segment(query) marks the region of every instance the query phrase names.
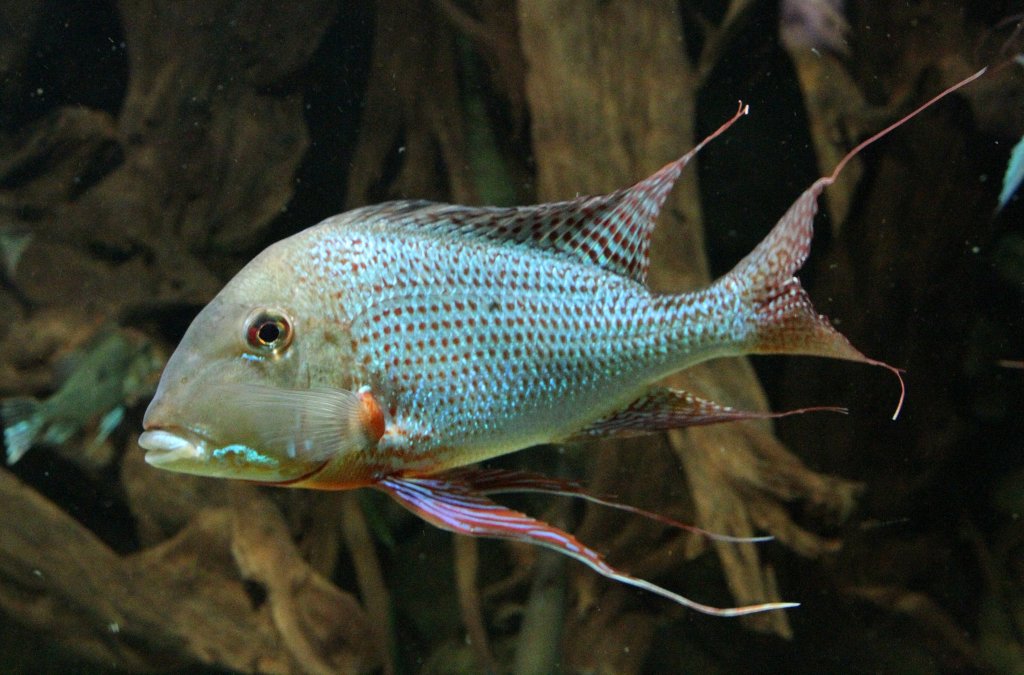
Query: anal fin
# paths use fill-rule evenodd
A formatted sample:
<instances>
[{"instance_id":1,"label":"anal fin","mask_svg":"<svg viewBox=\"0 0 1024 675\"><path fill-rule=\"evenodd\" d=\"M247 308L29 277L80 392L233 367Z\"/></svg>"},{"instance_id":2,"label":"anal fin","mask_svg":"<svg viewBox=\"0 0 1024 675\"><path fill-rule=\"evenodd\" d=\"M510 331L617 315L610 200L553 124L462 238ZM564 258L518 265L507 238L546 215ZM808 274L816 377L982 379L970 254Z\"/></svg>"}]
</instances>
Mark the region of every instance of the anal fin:
<instances>
[{"instance_id":1,"label":"anal fin","mask_svg":"<svg viewBox=\"0 0 1024 675\"><path fill-rule=\"evenodd\" d=\"M573 441L605 437L622 438L679 428L743 420L775 418L815 411L847 412L843 407L809 407L780 412L765 412L740 410L701 398L687 391L660 387L655 388L623 409L605 416L567 439Z\"/></svg>"},{"instance_id":2,"label":"anal fin","mask_svg":"<svg viewBox=\"0 0 1024 675\"><path fill-rule=\"evenodd\" d=\"M433 525L458 534L501 539L542 546L566 555L584 564L607 578L654 593L681 605L712 616L733 617L771 610L795 607L796 603L774 602L731 608L717 608L694 601L648 581L631 576L611 566L601 554L583 544L572 535L556 527L494 502L468 482L460 480L458 472L434 477L384 477L374 487L388 494L406 508ZM493 492L509 489L522 489L524 482L522 478L513 481L519 488L503 486L500 477L480 478L482 489Z\"/></svg>"}]
</instances>

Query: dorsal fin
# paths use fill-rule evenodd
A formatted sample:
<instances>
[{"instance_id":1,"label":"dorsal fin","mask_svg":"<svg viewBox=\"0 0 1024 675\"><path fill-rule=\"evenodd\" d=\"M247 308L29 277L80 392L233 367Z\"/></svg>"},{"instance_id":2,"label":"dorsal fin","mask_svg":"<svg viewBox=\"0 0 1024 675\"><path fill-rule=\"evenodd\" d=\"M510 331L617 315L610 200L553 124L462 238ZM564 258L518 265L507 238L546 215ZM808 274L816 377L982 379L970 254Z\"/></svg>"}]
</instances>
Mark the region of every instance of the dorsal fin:
<instances>
[{"instance_id":1,"label":"dorsal fin","mask_svg":"<svg viewBox=\"0 0 1024 675\"><path fill-rule=\"evenodd\" d=\"M393 202L358 210L359 217L387 217L377 226L404 228L415 227L439 234L475 237L556 252L645 283L649 264L649 244L658 214L669 192L686 164L704 145L723 132L748 110L741 104L736 114L689 152L633 186L606 195L581 197L572 200L520 207L475 207L419 201Z\"/></svg>"}]
</instances>

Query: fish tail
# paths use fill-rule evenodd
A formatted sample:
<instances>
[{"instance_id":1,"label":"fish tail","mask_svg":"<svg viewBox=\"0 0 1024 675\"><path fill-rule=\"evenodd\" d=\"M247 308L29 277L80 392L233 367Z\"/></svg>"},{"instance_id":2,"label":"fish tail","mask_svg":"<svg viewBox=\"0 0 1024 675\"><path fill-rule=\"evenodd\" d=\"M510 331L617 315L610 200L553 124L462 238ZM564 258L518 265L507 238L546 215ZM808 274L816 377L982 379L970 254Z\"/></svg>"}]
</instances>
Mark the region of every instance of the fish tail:
<instances>
[{"instance_id":1,"label":"fish tail","mask_svg":"<svg viewBox=\"0 0 1024 675\"><path fill-rule=\"evenodd\" d=\"M837 165L831 174L818 179L797 199L764 240L731 271L715 283L707 292L712 306L727 307L732 319L730 331L732 346L745 353L808 355L848 360L887 368L899 378L901 393L893 418L898 416L904 399L905 387L900 371L891 365L865 356L831 325L827 318L817 312L795 275L809 255L818 198L824 189L834 183L844 166L861 151L946 96L981 76L985 69L948 88L897 121L858 144Z\"/></svg>"},{"instance_id":2,"label":"fish tail","mask_svg":"<svg viewBox=\"0 0 1024 675\"><path fill-rule=\"evenodd\" d=\"M851 344L849 340L833 327L829 320L815 310L808 295L795 275L809 255L818 195L832 180L820 179L799 197L765 239L727 274L716 282L708 291L734 300L723 302L736 309L741 327L736 347L749 354L778 354L818 356L858 362L885 368L896 374L902 390L893 418L899 415L906 389L899 369L881 361L869 358Z\"/></svg>"},{"instance_id":3,"label":"fish tail","mask_svg":"<svg viewBox=\"0 0 1024 675\"><path fill-rule=\"evenodd\" d=\"M700 294L671 297L666 303L675 304L682 327L681 333L708 348L705 354L801 354L837 358L889 369L899 378L900 396L893 419L899 415L906 390L899 370L885 363L866 356L855 347L818 312L795 276L810 252L819 198L824 188L835 182L843 168L866 147L907 122L949 94L981 77L986 71L981 71L949 87L884 129L857 144L836 166L830 174L817 179L785 213L765 239L725 276Z\"/></svg>"},{"instance_id":4,"label":"fish tail","mask_svg":"<svg viewBox=\"0 0 1024 675\"><path fill-rule=\"evenodd\" d=\"M41 403L36 399L29 397L15 397L0 402L0 416L3 420L4 427L3 434L7 463L12 466L31 448L44 424L44 417L41 410Z\"/></svg>"},{"instance_id":5,"label":"fish tail","mask_svg":"<svg viewBox=\"0 0 1024 675\"><path fill-rule=\"evenodd\" d=\"M863 362L869 360L832 326L826 317L817 313L799 280L794 276L808 256L813 232L813 218L817 209L816 199L821 188L816 185L802 195L764 240L727 274L718 280L710 290L712 294L732 298L733 302L723 301L740 312L742 327L738 346L746 353L771 354L798 354L828 357Z\"/></svg>"}]
</instances>

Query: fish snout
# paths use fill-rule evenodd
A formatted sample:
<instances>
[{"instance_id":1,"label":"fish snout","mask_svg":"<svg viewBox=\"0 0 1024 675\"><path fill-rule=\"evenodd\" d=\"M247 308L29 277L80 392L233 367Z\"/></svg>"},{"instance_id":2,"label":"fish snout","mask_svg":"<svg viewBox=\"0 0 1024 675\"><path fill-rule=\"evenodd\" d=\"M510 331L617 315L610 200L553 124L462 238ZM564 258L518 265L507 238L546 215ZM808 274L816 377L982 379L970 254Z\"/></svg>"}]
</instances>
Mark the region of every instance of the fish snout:
<instances>
[{"instance_id":1,"label":"fish snout","mask_svg":"<svg viewBox=\"0 0 1024 675\"><path fill-rule=\"evenodd\" d=\"M142 424L145 431L161 428L168 425L170 420L169 407L158 391L148 406L144 415Z\"/></svg>"},{"instance_id":2,"label":"fish snout","mask_svg":"<svg viewBox=\"0 0 1024 675\"><path fill-rule=\"evenodd\" d=\"M168 378L166 373L159 386L144 415L142 424L144 432L138 439L139 445L146 451L145 459L150 465L179 471L182 465L204 463L206 458L205 443L198 437L188 431L183 423L181 406L176 405L167 385Z\"/></svg>"}]
</instances>

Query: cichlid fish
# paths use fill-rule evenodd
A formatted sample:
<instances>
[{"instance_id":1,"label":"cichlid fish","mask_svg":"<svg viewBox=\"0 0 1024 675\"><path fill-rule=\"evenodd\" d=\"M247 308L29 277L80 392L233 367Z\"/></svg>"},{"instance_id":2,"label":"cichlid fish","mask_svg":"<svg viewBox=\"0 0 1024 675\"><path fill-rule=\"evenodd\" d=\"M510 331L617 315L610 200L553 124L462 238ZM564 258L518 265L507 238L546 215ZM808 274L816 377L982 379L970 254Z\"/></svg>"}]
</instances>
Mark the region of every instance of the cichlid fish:
<instances>
[{"instance_id":1,"label":"cichlid fish","mask_svg":"<svg viewBox=\"0 0 1024 675\"><path fill-rule=\"evenodd\" d=\"M15 279L18 265L25 250L34 238L33 233L16 225L1 224L0 229L0 267L6 280L10 281Z\"/></svg>"},{"instance_id":2,"label":"cichlid fish","mask_svg":"<svg viewBox=\"0 0 1024 675\"><path fill-rule=\"evenodd\" d=\"M575 495L682 526L659 516L592 497L575 484L526 473L463 468L470 464L539 444L647 433L679 427L767 416L738 410L655 384L665 376L715 357L770 353L826 356L894 368L862 355L815 310L795 276L809 252L818 195L835 180L844 163L804 192L763 241L730 272L703 290L674 296L647 289L648 247L658 211L687 161L747 111L742 105L738 114L690 152L634 186L605 195L518 208L471 207L418 201L392 202L348 211L269 247L242 269L195 319L169 361L144 420L145 433L139 439L150 465L175 471L315 489L377 488L434 525L459 533L516 540L546 546L581 561L602 574L712 615L737 615L794 605L780 602L725 609L706 606L610 567L601 555L562 530L495 503L489 493L531 491ZM849 156L913 116L917 111L854 149Z\"/></svg>"},{"instance_id":3,"label":"cichlid fish","mask_svg":"<svg viewBox=\"0 0 1024 675\"><path fill-rule=\"evenodd\" d=\"M68 377L54 394L42 401L31 397L13 397L0 401L0 412L4 425L3 434L7 463L14 465L37 441L60 447L85 430L96 430L78 458L88 465L97 466L108 460L101 451L105 440L124 418L125 408L153 392L163 360L151 341L139 332L106 324L82 351Z\"/></svg>"}]
</instances>

